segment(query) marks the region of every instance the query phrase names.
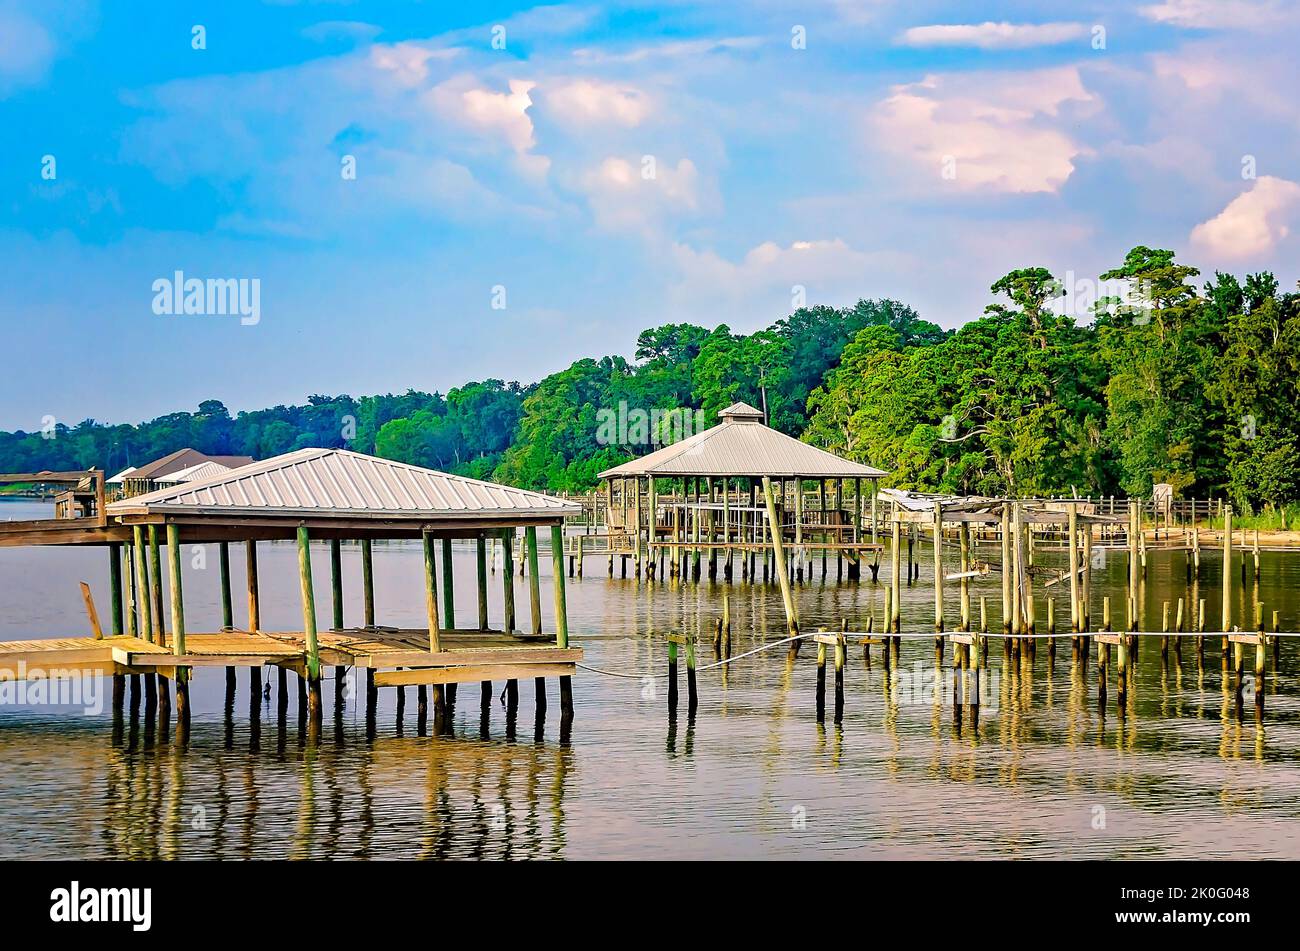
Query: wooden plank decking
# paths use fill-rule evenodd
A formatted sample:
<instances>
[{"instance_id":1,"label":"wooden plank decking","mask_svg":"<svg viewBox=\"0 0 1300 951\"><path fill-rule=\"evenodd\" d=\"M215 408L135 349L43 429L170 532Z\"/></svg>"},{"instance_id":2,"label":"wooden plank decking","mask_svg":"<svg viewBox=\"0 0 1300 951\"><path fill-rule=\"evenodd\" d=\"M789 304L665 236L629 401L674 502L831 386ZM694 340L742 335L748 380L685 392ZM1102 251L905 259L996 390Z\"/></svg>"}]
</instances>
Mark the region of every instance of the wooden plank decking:
<instances>
[{"instance_id":1,"label":"wooden plank decking","mask_svg":"<svg viewBox=\"0 0 1300 951\"><path fill-rule=\"evenodd\" d=\"M404 667L401 678L376 678L378 684L467 682L518 677L521 669L529 670L526 676L571 676L583 655L582 649L557 647L553 635L538 636L488 631L447 630L441 633L442 651L432 654L428 649L428 632L416 629L375 628L322 631L317 637L322 664L392 671ZM105 674L158 672L169 674L176 666L205 667L278 665L301 671L306 660L306 641L303 632L244 632L186 633L184 655L175 655L169 647L128 636L61 638L0 642L0 677L44 676L45 670L98 671Z\"/></svg>"}]
</instances>

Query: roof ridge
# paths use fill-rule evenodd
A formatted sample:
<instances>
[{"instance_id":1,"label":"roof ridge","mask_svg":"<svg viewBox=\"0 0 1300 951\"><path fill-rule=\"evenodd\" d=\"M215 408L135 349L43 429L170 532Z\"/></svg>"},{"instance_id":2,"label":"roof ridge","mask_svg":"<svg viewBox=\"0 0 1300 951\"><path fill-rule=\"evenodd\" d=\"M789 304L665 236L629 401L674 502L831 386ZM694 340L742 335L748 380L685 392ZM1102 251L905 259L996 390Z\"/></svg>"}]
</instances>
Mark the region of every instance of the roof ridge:
<instances>
[{"instance_id":1,"label":"roof ridge","mask_svg":"<svg viewBox=\"0 0 1300 951\"><path fill-rule=\"evenodd\" d=\"M391 469L443 478L468 487L472 486L495 492L509 492L524 496L524 501L537 501L549 506L557 501L554 497L532 490L500 484L342 448L305 447L242 466L231 467L200 480L173 484L142 495L134 496L112 503L109 508L126 508L134 506L165 503L171 498L288 469L315 460L335 456L346 456L375 465L387 466Z\"/></svg>"}]
</instances>

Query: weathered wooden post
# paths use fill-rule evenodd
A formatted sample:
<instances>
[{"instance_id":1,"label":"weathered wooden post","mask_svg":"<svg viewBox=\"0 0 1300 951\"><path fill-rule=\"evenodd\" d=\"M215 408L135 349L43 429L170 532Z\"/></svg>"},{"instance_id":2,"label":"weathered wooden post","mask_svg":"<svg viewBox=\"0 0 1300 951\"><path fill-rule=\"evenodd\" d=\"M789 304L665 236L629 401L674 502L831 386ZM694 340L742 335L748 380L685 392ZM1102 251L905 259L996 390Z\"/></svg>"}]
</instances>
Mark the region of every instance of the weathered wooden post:
<instances>
[{"instance_id":1,"label":"weathered wooden post","mask_svg":"<svg viewBox=\"0 0 1300 951\"><path fill-rule=\"evenodd\" d=\"M185 655L185 627L183 601L179 528L175 523L169 523L166 527L170 573L171 611L173 634L173 655L179 657ZM188 681L189 669L185 666L175 666L174 677L176 684L176 704L178 725L188 727L190 719Z\"/></svg>"},{"instance_id":2,"label":"weathered wooden post","mask_svg":"<svg viewBox=\"0 0 1300 951\"><path fill-rule=\"evenodd\" d=\"M137 579L138 593L137 597L140 611L139 635L148 642L153 640L152 629L151 606L143 528L137 524L133 529L133 541L132 550L135 575Z\"/></svg>"},{"instance_id":3,"label":"weathered wooden post","mask_svg":"<svg viewBox=\"0 0 1300 951\"><path fill-rule=\"evenodd\" d=\"M442 538L441 543L442 596L443 604L444 628L450 631L456 629L454 601L454 572L452 546L451 538Z\"/></svg>"},{"instance_id":4,"label":"weathered wooden post","mask_svg":"<svg viewBox=\"0 0 1300 951\"><path fill-rule=\"evenodd\" d=\"M306 648L305 667L306 674L307 712L313 722L318 722L321 716L320 677L320 664L311 562L309 533L305 524L297 527L297 540L301 598Z\"/></svg>"},{"instance_id":5,"label":"weathered wooden post","mask_svg":"<svg viewBox=\"0 0 1300 951\"><path fill-rule=\"evenodd\" d=\"M1224 533L1223 537L1224 553L1222 585L1221 631L1223 632L1223 648L1225 661L1229 650L1229 633L1231 629L1232 565L1232 549L1233 545L1232 530L1233 506L1229 503L1224 506Z\"/></svg>"},{"instance_id":6,"label":"weathered wooden post","mask_svg":"<svg viewBox=\"0 0 1300 951\"><path fill-rule=\"evenodd\" d=\"M1002 591L1002 629L1005 640L1004 649L1010 654L1010 637L1013 628L1012 611L1012 583L1014 567L1012 563L1011 540L1011 526L1010 503L1003 502L1001 509L1001 569Z\"/></svg>"},{"instance_id":7,"label":"weathered wooden post","mask_svg":"<svg viewBox=\"0 0 1300 951\"><path fill-rule=\"evenodd\" d=\"M723 593L722 637L723 656L730 657L731 653L731 627L729 605L729 594Z\"/></svg>"},{"instance_id":8,"label":"weathered wooden post","mask_svg":"<svg viewBox=\"0 0 1300 951\"><path fill-rule=\"evenodd\" d=\"M942 541L942 506L936 499L934 507L932 533L933 537L934 593L934 605L935 647L938 665L942 664L945 643L943 635L944 627Z\"/></svg>"},{"instance_id":9,"label":"weathered wooden post","mask_svg":"<svg viewBox=\"0 0 1300 951\"><path fill-rule=\"evenodd\" d=\"M796 636L799 631L797 608L794 601L788 576L781 527L776 508L769 477L763 476L763 488L775 564L775 569L781 589L787 621L787 629L789 636ZM798 642L793 642L792 649L797 648Z\"/></svg>"},{"instance_id":10,"label":"weathered wooden post","mask_svg":"<svg viewBox=\"0 0 1300 951\"><path fill-rule=\"evenodd\" d=\"M803 484L802 479L795 478L793 482L794 489L795 527L796 578L802 584L804 569L803 533L804 513Z\"/></svg>"},{"instance_id":11,"label":"weathered wooden post","mask_svg":"<svg viewBox=\"0 0 1300 951\"><path fill-rule=\"evenodd\" d=\"M503 556L503 600L505 620L505 633L510 634L516 630L516 616L514 590L513 529L504 529L501 536ZM561 539L560 554L562 559L563 553L563 543Z\"/></svg>"},{"instance_id":12,"label":"weathered wooden post","mask_svg":"<svg viewBox=\"0 0 1300 951\"><path fill-rule=\"evenodd\" d=\"M816 719L819 724L825 721L826 651L826 641L819 633L816 637L816 680L815 703Z\"/></svg>"},{"instance_id":13,"label":"weathered wooden post","mask_svg":"<svg viewBox=\"0 0 1300 951\"><path fill-rule=\"evenodd\" d=\"M844 672L847 650L846 634L848 627L848 619L842 619L835 649L835 711L834 720L836 724L842 723L844 704Z\"/></svg>"},{"instance_id":14,"label":"weathered wooden post","mask_svg":"<svg viewBox=\"0 0 1300 951\"><path fill-rule=\"evenodd\" d=\"M563 554L562 550L563 532L562 526L555 525L551 527L553 570L554 611L557 630L557 647L568 648L569 642L567 615L567 607L563 573ZM572 679L569 675L560 678L561 715L563 720L570 722L573 716Z\"/></svg>"},{"instance_id":15,"label":"weathered wooden post","mask_svg":"<svg viewBox=\"0 0 1300 951\"><path fill-rule=\"evenodd\" d=\"M901 629L901 582L902 564L901 525L900 516L896 504L892 515L890 600L888 606L888 619L886 629L887 634L897 634Z\"/></svg>"},{"instance_id":16,"label":"weathered wooden post","mask_svg":"<svg viewBox=\"0 0 1300 951\"><path fill-rule=\"evenodd\" d=\"M540 635L542 631L542 622L540 600L540 587L537 531L535 526L528 526L525 530L525 556L528 566L531 630L534 635Z\"/></svg>"},{"instance_id":17,"label":"weathered wooden post","mask_svg":"<svg viewBox=\"0 0 1300 951\"><path fill-rule=\"evenodd\" d=\"M1070 614L1072 641L1077 650L1079 632L1081 628L1080 583L1079 572L1080 572L1078 542L1078 518L1077 503L1071 502L1068 508L1068 537L1067 550L1069 554L1070 586Z\"/></svg>"},{"instance_id":18,"label":"weathered wooden post","mask_svg":"<svg viewBox=\"0 0 1300 951\"><path fill-rule=\"evenodd\" d=\"M488 607L487 546L486 539L481 535L475 539L476 561L476 573L478 604L478 629L485 632L488 628Z\"/></svg>"},{"instance_id":19,"label":"weathered wooden post","mask_svg":"<svg viewBox=\"0 0 1300 951\"><path fill-rule=\"evenodd\" d=\"M123 578L122 569L123 547L120 543L109 543L111 610L110 628L114 636L123 636L124 615ZM125 677L121 674L112 674L112 709L115 717L121 717L123 708L125 687Z\"/></svg>"},{"instance_id":20,"label":"weathered wooden post","mask_svg":"<svg viewBox=\"0 0 1300 951\"><path fill-rule=\"evenodd\" d=\"M961 577L959 586L960 598L960 624L962 632L971 632L971 603L970 578L973 571L971 552L971 534L969 522L962 521L959 526L960 569Z\"/></svg>"},{"instance_id":21,"label":"weathered wooden post","mask_svg":"<svg viewBox=\"0 0 1300 951\"><path fill-rule=\"evenodd\" d=\"M1091 617L1092 543L1092 523L1085 523L1082 528L1083 540L1082 577L1080 596L1080 628L1083 633L1091 630ZM1085 650L1087 646L1087 639L1083 637L1082 641Z\"/></svg>"},{"instance_id":22,"label":"weathered wooden post","mask_svg":"<svg viewBox=\"0 0 1300 951\"><path fill-rule=\"evenodd\" d=\"M1099 709L1104 712L1107 684L1107 673L1110 645L1106 639L1099 637L1098 642L1097 660L1098 678L1098 701ZM1109 633L1111 629L1110 596L1103 596L1103 632Z\"/></svg>"},{"instance_id":23,"label":"weathered wooden post","mask_svg":"<svg viewBox=\"0 0 1300 951\"><path fill-rule=\"evenodd\" d=\"M150 598L153 629L153 641L161 646L165 646L166 640L164 618L162 584L162 564L161 545L157 524L149 524L148 534L150 573L150 591L145 595ZM155 678L157 687L158 716L161 721L170 715L171 703L171 690L169 680L159 673Z\"/></svg>"},{"instance_id":24,"label":"weathered wooden post","mask_svg":"<svg viewBox=\"0 0 1300 951\"><path fill-rule=\"evenodd\" d=\"M126 581L125 590L125 599L126 635L136 637L140 633L138 627L137 581L134 563L134 548L131 542L124 543L123 558Z\"/></svg>"},{"instance_id":25,"label":"weathered wooden post","mask_svg":"<svg viewBox=\"0 0 1300 951\"><path fill-rule=\"evenodd\" d=\"M361 542L363 608L363 625L368 630L373 630L376 625L372 554L372 541L364 538ZM378 690L374 682L374 668L369 666L366 670L366 720L368 728L373 729L377 704Z\"/></svg>"},{"instance_id":26,"label":"weathered wooden post","mask_svg":"<svg viewBox=\"0 0 1300 951\"><path fill-rule=\"evenodd\" d=\"M698 705L698 700L696 670L697 642L698 638L695 633L688 633L685 637L688 695L688 717L694 718Z\"/></svg>"}]
</instances>

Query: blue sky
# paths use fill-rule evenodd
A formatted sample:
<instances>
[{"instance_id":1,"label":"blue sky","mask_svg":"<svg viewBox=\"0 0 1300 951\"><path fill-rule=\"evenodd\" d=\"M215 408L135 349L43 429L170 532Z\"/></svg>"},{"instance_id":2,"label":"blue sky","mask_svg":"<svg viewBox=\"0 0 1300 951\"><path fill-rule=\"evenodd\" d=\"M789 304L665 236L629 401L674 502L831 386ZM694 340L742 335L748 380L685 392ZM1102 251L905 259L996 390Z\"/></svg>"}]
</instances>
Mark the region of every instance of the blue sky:
<instances>
[{"instance_id":1,"label":"blue sky","mask_svg":"<svg viewBox=\"0 0 1300 951\"><path fill-rule=\"evenodd\" d=\"M949 328L981 314L995 278L1024 265L1092 278L1138 243L1172 248L1205 271L1273 269L1287 288L1300 276L1300 71L1296 59L1300 5L1275 0L1155 0L1149 3L806 1L569 4L369 2L94 3L87 0L0 1L0 266L6 369L0 380L0 428L38 429L43 418L134 422L216 397L235 410L303 400L308 394L444 389L477 377L535 380L583 355L629 354L639 329L673 320L754 330L789 312L796 287L814 304L890 295ZM187 277L259 280L261 320L153 313L153 282L181 270Z\"/></svg>"}]
</instances>

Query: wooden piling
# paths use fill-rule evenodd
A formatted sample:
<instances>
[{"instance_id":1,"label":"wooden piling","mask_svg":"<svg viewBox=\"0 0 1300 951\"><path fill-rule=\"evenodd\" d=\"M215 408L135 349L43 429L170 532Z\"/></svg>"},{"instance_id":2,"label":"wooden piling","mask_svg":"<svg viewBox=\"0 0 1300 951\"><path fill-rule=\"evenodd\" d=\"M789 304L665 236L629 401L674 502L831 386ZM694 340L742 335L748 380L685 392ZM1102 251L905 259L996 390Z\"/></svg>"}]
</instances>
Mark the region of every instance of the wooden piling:
<instances>
[{"instance_id":1,"label":"wooden piling","mask_svg":"<svg viewBox=\"0 0 1300 951\"><path fill-rule=\"evenodd\" d=\"M372 629L376 626L372 552L372 544L370 539L362 539L361 544L363 611L363 624L366 629ZM374 681L374 668L366 668L366 721L369 729L373 727L377 704L378 690Z\"/></svg>"},{"instance_id":2,"label":"wooden piling","mask_svg":"<svg viewBox=\"0 0 1300 951\"><path fill-rule=\"evenodd\" d=\"M150 566L150 590L147 594L152 606L153 642L165 646L166 640L163 616L162 573L162 560L158 526L151 523L148 527L149 558ZM156 675L158 714L160 722L170 716L171 702L171 689L169 680L162 675Z\"/></svg>"},{"instance_id":3,"label":"wooden piling","mask_svg":"<svg viewBox=\"0 0 1300 951\"><path fill-rule=\"evenodd\" d=\"M1009 503L1003 502L1001 508L1000 532L1001 542L1002 618L1002 630L1004 637L1009 637L1013 630L1012 588L1014 567L1012 563L1011 522L1011 509Z\"/></svg>"},{"instance_id":4,"label":"wooden piling","mask_svg":"<svg viewBox=\"0 0 1300 951\"><path fill-rule=\"evenodd\" d=\"M848 627L848 619L842 619L835 649L835 709L834 720L836 724L842 723L844 706L844 672L847 650L846 634Z\"/></svg>"},{"instance_id":5,"label":"wooden piling","mask_svg":"<svg viewBox=\"0 0 1300 951\"><path fill-rule=\"evenodd\" d=\"M440 638L440 625L438 616L437 593L436 562L434 548L434 537L429 530L422 531L425 575L426 616L429 638L429 651L436 653L441 651Z\"/></svg>"},{"instance_id":6,"label":"wooden piling","mask_svg":"<svg viewBox=\"0 0 1300 951\"><path fill-rule=\"evenodd\" d=\"M889 590L892 596L889 603L886 633L898 633L901 629L901 578L902 570L901 519L895 503L892 519L891 554L891 584Z\"/></svg>"},{"instance_id":7,"label":"wooden piling","mask_svg":"<svg viewBox=\"0 0 1300 951\"><path fill-rule=\"evenodd\" d=\"M781 527L775 504L769 477L763 476L763 488L768 517L775 569L781 589L787 621L788 636L797 636L799 629L797 609L794 601L788 576Z\"/></svg>"},{"instance_id":8,"label":"wooden piling","mask_svg":"<svg viewBox=\"0 0 1300 951\"><path fill-rule=\"evenodd\" d=\"M504 629L507 634L512 633L516 630L516 612L514 592L514 573L513 546L514 536L513 529L505 529L501 535L503 555L503 599L505 620ZM561 558L563 553L561 544Z\"/></svg>"},{"instance_id":9,"label":"wooden piling","mask_svg":"<svg viewBox=\"0 0 1300 951\"><path fill-rule=\"evenodd\" d=\"M824 722L825 716L826 659L826 642L818 635L816 651L816 679L815 706L816 718L818 723Z\"/></svg>"},{"instance_id":10,"label":"wooden piling","mask_svg":"<svg viewBox=\"0 0 1300 951\"><path fill-rule=\"evenodd\" d=\"M688 699L688 717L694 717L697 709L698 703L696 668L696 655L697 637L693 634L687 634L686 639L686 652Z\"/></svg>"},{"instance_id":11,"label":"wooden piling","mask_svg":"<svg viewBox=\"0 0 1300 951\"><path fill-rule=\"evenodd\" d=\"M300 581L300 592L306 644L306 666L307 712L313 721L318 721L321 716L320 677L320 663L310 551L310 542L308 530L304 524L297 527L297 540Z\"/></svg>"},{"instance_id":12,"label":"wooden piling","mask_svg":"<svg viewBox=\"0 0 1300 951\"><path fill-rule=\"evenodd\" d=\"M542 632L542 622L540 598L540 586L537 530L535 526L528 526L525 530L525 556L528 568L531 628L533 634L539 636Z\"/></svg>"},{"instance_id":13,"label":"wooden piling","mask_svg":"<svg viewBox=\"0 0 1300 951\"><path fill-rule=\"evenodd\" d=\"M174 523L169 523L166 527L170 576L172 634L173 654L179 656L185 655L185 627L183 601L179 527ZM189 667L176 666L174 676L176 687L176 709L179 723L187 726L190 718L188 685Z\"/></svg>"},{"instance_id":14,"label":"wooden piling","mask_svg":"<svg viewBox=\"0 0 1300 951\"><path fill-rule=\"evenodd\" d=\"M941 663L944 649L944 639L942 635L944 630L942 535L942 507L936 499L934 507L932 531L934 580L934 628L936 633L935 648Z\"/></svg>"},{"instance_id":15,"label":"wooden piling","mask_svg":"<svg viewBox=\"0 0 1300 951\"><path fill-rule=\"evenodd\" d=\"M452 548L452 542L450 538L443 538L441 546L442 593L444 625L448 630L456 629L454 601L454 568Z\"/></svg>"},{"instance_id":16,"label":"wooden piling","mask_svg":"<svg viewBox=\"0 0 1300 951\"><path fill-rule=\"evenodd\" d=\"M569 636L567 618L567 607L562 566L562 552L563 532L562 525L551 526L552 555L553 559L553 587L555 620L557 632L556 641L558 647L567 648L569 644ZM572 677L562 676L560 680L561 712L563 718L570 721L573 715Z\"/></svg>"},{"instance_id":17,"label":"wooden piling","mask_svg":"<svg viewBox=\"0 0 1300 951\"><path fill-rule=\"evenodd\" d=\"M488 599L487 544L485 537L480 536L475 540L476 554L476 571L478 618L478 630L483 631L488 630Z\"/></svg>"}]
</instances>

